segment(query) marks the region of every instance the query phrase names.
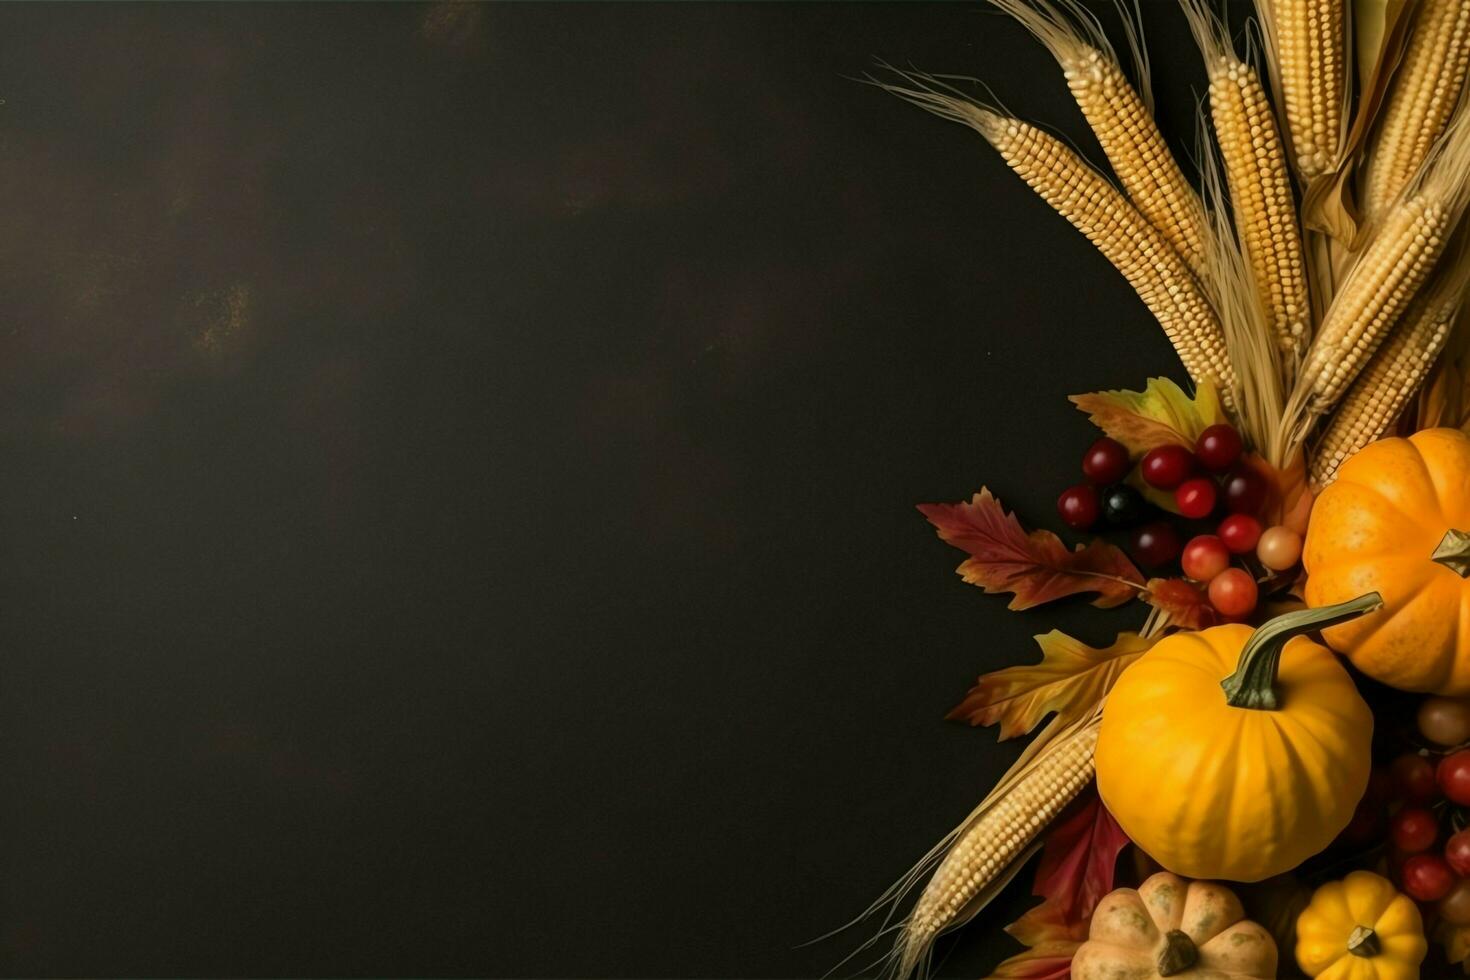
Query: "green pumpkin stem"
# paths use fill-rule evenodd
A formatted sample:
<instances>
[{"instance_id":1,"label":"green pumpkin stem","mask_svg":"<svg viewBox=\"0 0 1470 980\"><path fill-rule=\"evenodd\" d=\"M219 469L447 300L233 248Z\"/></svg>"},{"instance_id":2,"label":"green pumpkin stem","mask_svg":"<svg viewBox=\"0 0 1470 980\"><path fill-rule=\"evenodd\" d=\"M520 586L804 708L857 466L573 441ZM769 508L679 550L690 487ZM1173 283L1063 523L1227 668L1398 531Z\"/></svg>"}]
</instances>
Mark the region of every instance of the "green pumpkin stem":
<instances>
[{"instance_id":1,"label":"green pumpkin stem","mask_svg":"<svg viewBox=\"0 0 1470 980\"><path fill-rule=\"evenodd\" d=\"M1359 957L1370 958L1382 952L1382 944L1376 933L1372 928L1364 926L1355 926L1347 941L1347 951L1351 954Z\"/></svg>"},{"instance_id":2,"label":"green pumpkin stem","mask_svg":"<svg viewBox=\"0 0 1470 980\"><path fill-rule=\"evenodd\" d=\"M1182 930L1174 929L1165 934L1165 947L1160 954L1157 966L1157 972L1160 976L1169 977L1186 971L1195 966L1198 960L1198 950L1194 942Z\"/></svg>"},{"instance_id":3,"label":"green pumpkin stem","mask_svg":"<svg viewBox=\"0 0 1470 980\"><path fill-rule=\"evenodd\" d=\"M1287 642L1295 637L1347 621L1382 607L1383 601L1379 593L1373 592L1339 604L1287 613L1270 620L1255 630L1241 652L1236 671L1220 683L1231 706L1273 711L1279 707L1280 700L1276 685L1281 654Z\"/></svg>"},{"instance_id":4,"label":"green pumpkin stem","mask_svg":"<svg viewBox=\"0 0 1470 980\"><path fill-rule=\"evenodd\" d=\"M1430 559L1447 567L1463 578L1470 578L1470 532L1462 531L1451 528L1446 533Z\"/></svg>"}]
</instances>

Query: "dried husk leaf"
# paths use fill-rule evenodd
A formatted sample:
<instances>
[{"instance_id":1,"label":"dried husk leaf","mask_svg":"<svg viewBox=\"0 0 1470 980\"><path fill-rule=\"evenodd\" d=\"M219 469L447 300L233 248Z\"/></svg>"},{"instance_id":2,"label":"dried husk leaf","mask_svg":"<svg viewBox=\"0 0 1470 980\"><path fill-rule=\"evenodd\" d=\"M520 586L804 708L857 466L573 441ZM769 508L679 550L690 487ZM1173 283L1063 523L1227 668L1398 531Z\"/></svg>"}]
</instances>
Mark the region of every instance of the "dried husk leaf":
<instances>
[{"instance_id":1,"label":"dried husk leaf","mask_svg":"<svg viewBox=\"0 0 1470 980\"><path fill-rule=\"evenodd\" d=\"M1360 231L1360 218L1353 197L1353 180L1362 150L1402 54L1411 22L1415 0L1352 0L1352 31L1358 71L1357 107L1344 145L1339 170L1315 179L1303 192L1302 219L1305 228L1322 232L1341 242L1354 244Z\"/></svg>"}]
</instances>

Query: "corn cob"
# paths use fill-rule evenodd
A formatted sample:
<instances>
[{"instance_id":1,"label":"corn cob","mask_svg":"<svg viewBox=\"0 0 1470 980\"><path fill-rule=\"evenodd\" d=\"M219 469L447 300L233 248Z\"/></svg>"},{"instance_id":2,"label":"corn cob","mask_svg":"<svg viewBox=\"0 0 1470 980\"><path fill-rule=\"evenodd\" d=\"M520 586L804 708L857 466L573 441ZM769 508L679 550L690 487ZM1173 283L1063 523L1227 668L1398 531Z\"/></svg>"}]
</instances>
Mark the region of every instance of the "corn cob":
<instances>
[{"instance_id":1,"label":"corn cob","mask_svg":"<svg viewBox=\"0 0 1470 980\"><path fill-rule=\"evenodd\" d=\"M1259 5L1269 27L1293 159L1298 173L1306 180L1334 170L1345 132L1346 115L1345 108L1347 53L1344 30L1347 19L1344 0L1261 0Z\"/></svg>"},{"instance_id":2,"label":"corn cob","mask_svg":"<svg viewBox=\"0 0 1470 980\"><path fill-rule=\"evenodd\" d=\"M1347 392L1312 455L1311 474L1312 484L1319 488L1331 483L1341 463L1365 446L1386 434L1416 395L1446 343L1461 301L1457 295L1441 301L1417 299Z\"/></svg>"},{"instance_id":3,"label":"corn cob","mask_svg":"<svg viewBox=\"0 0 1470 980\"><path fill-rule=\"evenodd\" d=\"M916 88L882 85L890 92L934 113L977 130L1000 154L1006 163L1042 198L1086 236L1123 275L1162 326L1190 376L1198 383L1210 381L1232 409L1236 378L1217 316L1181 257L1162 235L1110 182L1057 139L1038 128L965 99L939 92L921 76L904 76L926 87Z\"/></svg>"},{"instance_id":4,"label":"corn cob","mask_svg":"<svg viewBox=\"0 0 1470 980\"><path fill-rule=\"evenodd\" d=\"M1050 743L1031 769L993 805L962 830L917 901L897 944L898 978L906 977L923 961L936 937L956 921L973 899L997 879L1059 813L1094 778L1093 754L1100 724L1100 714L1092 722Z\"/></svg>"},{"instance_id":5,"label":"corn cob","mask_svg":"<svg viewBox=\"0 0 1470 980\"><path fill-rule=\"evenodd\" d=\"M1204 220L1199 198L1183 174L1158 129L1156 123L1117 65L1092 48L1080 62L1066 67L1066 77L1071 92L1093 130L1114 171L1134 204L1197 275L1204 271Z\"/></svg>"},{"instance_id":6,"label":"corn cob","mask_svg":"<svg viewBox=\"0 0 1470 980\"><path fill-rule=\"evenodd\" d=\"M1253 283L1252 274L1231 221L1223 174L1216 154L1201 155L1202 194L1212 231L1208 240L1211 296L1221 323L1232 363L1244 366L1237 371L1238 384L1234 416L1236 423L1253 446L1269 456L1279 441L1280 420L1284 408L1286 375L1298 367L1295 359L1285 365L1276 338L1266 323L1266 314ZM1201 143L1207 142L1209 136L1201 130Z\"/></svg>"},{"instance_id":7,"label":"corn cob","mask_svg":"<svg viewBox=\"0 0 1470 980\"><path fill-rule=\"evenodd\" d=\"M1459 99L1470 62L1470 4L1462 0L1420 0L1413 29L1379 118L1378 127L1367 161L1362 206L1369 221L1385 213L1428 158L1433 144L1442 134Z\"/></svg>"},{"instance_id":8,"label":"corn cob","mask_svg":"<svg viewBox=\"0 0 1470 980\"><path fill-rule=\"evenodd\" d=\"M1236 383L1218 319L1181 258L1150 223L1112 185L1057 139L1027 123L992 114L978 127L1010 167L1052 207L1083 233L1125 277L1164 328L1191 377L1197 382L1210 381L1228 398Z\"/></svg>"},{"instance_id":9,"label":"corn cob","mask_svg":"<svg viewBox=\"0 0 1470 980\"><path fill-rule=\"evenodd\" d=\"M1289 174L1273 114L1257 71L1233 56L1221 54L1210 61L1210 107L1239 235L1270 328L1282 352L1297 358L1305 351L1309 338L1311 312L1305 265Z\"/></svg>"},{"instance_id":10,"label":"corn cob","mask_svg":"<svg viewBox=\"0 0 1470 980\"><path fill-rule=\"evenodd\" d=\"M1301 374L1310 414L1321 415L1330 410L1379 347L1391 327L1407 307L1443 249L1454 210L1429 188L1398 203L1386 216L1381 229L1352 268L1326 314Z\"/></svg>"},{"instance_id":11,"label":"corn cob","mask_svg":"<svg viewBox=\"0 0 1470 980\"><path fill-rule=\"evenodd\" d=\"M1125 76L1116 55L1084 10L1069 19L1050 0L991 0L998 7L1015 17L1046 46L1063 70L1070 92L1097 138L1117 178L1135 206L1198 275L1205 271L1205 220L1199 197L1186 179L1157 126L1150 106ZM1076 26L1081 19L1090 37Z\"/></svg>"}]
</instances>

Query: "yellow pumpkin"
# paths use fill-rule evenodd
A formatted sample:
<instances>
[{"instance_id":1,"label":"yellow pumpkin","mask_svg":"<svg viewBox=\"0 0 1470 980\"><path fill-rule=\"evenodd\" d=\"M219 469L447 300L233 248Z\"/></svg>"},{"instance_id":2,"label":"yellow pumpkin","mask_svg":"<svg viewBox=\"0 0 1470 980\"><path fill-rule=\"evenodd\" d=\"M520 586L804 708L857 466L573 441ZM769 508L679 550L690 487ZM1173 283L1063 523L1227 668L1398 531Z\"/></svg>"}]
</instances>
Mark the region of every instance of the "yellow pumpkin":
<instances>
[{"instance_id":1,"label":"yellow pumpkin","mask_svg":"<svg viewBox=\"0 0 1470 980\"><path fill-rule=\"evenodd\" d=\"M1388 880L1370 871L1354 871L1341 881L1330 882L1318 888L1297 922L1296 960L1308 977L1330 980L1416 980L1428 948L1419 911L1414 901L1399 893Z\"/></svg>"},{"instance_id":2,"label":"yellow pumpkin","mask_svg":"<svg viewBox=\"0 0 1470 980\"><path fill-rule=\"evenodd\" d=\"M1368 591L1379 591L1386 603L1381 611L1325 632L1325 640L1368 676L1402 690L1458 695L1470 694L1470 438L1458 430L1434 429L1370 444L1341 466L1336 480L1323 491L1313 508L1302 559L1308 575L1305 597L1310 606L1329 605Z\"/></svg>"},{"instance_id":3,"label":"yellow pumpkin","mask_svg":"<svg viewBox=\"0 0 1470 980\"><path fill-rule=\"evenodd\" d=\"M1165 871L1151 876L1137 890L1122 887L1102 898L1091 919L1088 940L1077 949L1069 969L1073 980L1144 980L1155 977L1236 977L1275 980L1278 950L1268 930L1246 919L1239 899L1229 890L1217 884L1187 881Z\"/></svg>"},{"instance_id":4,"label":"yellow pumpkin","mask_svg":"<svg viewBox=\"0 0 1470 980\"><path fill-rule=\"evenodd\" d=\"M1379 598L1371 595L1332 607L1285 614L1257 629L1235 624L1166 636L1122 674L1106 701L1095 756L1097 786L1105 803L1129 837L1166 869L1188 877L1252 882L1285 872L1325 847L1346 826L1368 782L1373 715L1340 662L1328 649L1299 635L1377 607Z\"/></svg>"}]
</instances>

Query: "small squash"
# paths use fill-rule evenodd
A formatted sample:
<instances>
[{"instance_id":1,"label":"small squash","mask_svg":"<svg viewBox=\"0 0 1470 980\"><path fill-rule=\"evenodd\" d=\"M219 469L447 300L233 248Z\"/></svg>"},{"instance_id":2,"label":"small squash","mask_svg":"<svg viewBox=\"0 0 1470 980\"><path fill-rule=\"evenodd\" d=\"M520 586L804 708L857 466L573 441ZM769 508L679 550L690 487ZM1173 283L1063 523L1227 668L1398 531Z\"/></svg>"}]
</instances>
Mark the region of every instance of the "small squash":
<instances>
[{"instance_id":1,"label":"small squash","mask_svg":"<svg viewBox=\"0 0 1470 980\"><path fill-rule=\"evenodd\" d=\"M1369 871L1351 872L1345 879L1328 883L1318 888L1297 922L1296 962L1309 977L1329 980L1416 980L1428 948L1418 907L1411 899L1397 892L1388 880Z\"/></svg>"},{"instance_id":2,"label":"small squash","mask_svg":"<svg viewBox=\"0 0 1470 980\"><path fill-rule=\"evenodd\" d=\"M1088 940L1078 948L1071 963L1072 980L1144 980L1155 977L1236 977L1275 980L1278 950L1268 930L1246 919L1240 902L1228 888L1206 882L1191 882L1164 871L1150 877L1136 890L1127 887L1110 892L1098 905L1091 920Z\"/></svg>"},{"instance_id":3,"label":"small squash","mask_svg":"<svg viewBox=\"0 0 1470 980\"><path fill-rule=\"evenodd\" d=\"M1455 695L1470 694L1470 437L1458 430L1434 429L1372 443L1349 459L1314 504L1302 559L1308 575L1305 597L1310 606L1329 605L1368 591L1378 591L1385 598L1382 611L1326 631L1325 640L1367 675L1400 690Z\"/></svg>"},{"instance_id":4,"label":"small squash","mask_svg":"<svg viewBox=\"0 0 1470 980\"><path fill-rule=\"evenodd\" d=\"M1378 607L1380 598L1371 594L1330 608L1286 613L1254 631L1240 624L1174 634L1160 641L1121 675L1105 704L1095 756L1097 786L1104 802L1129 837L1166 869L1186 877L1254 882L1289 870L1325 847L1348 823L1368 783L1373 716L1342 664L1328 649L1299 635Z\"/></svg>"}]
</instances>

